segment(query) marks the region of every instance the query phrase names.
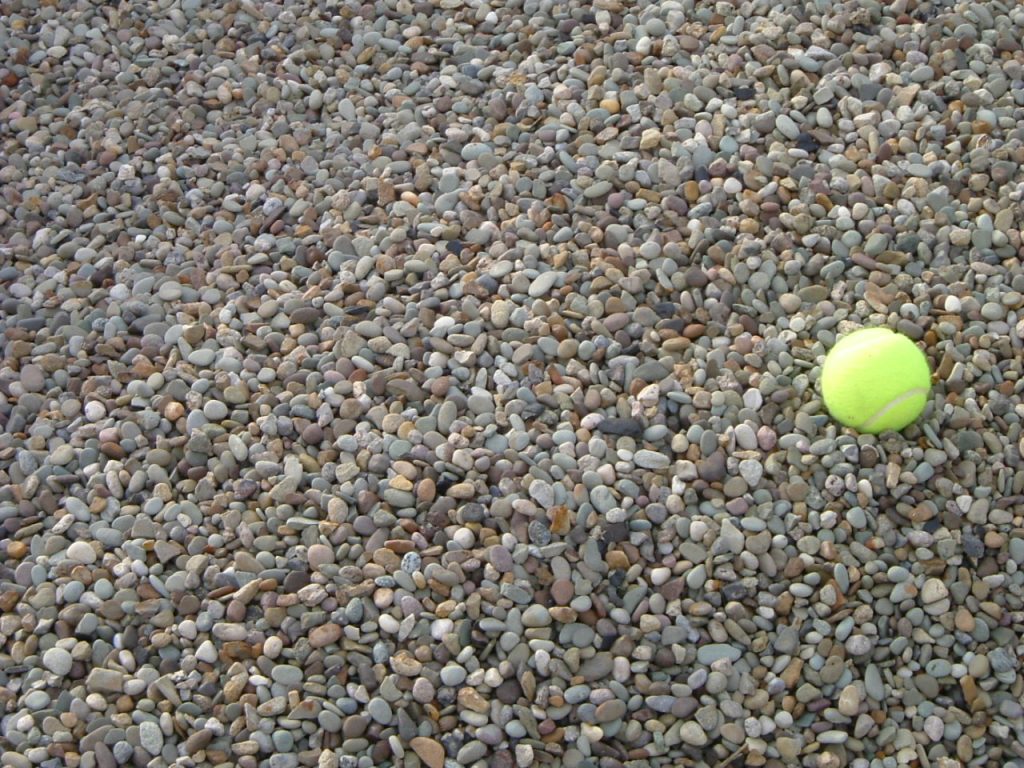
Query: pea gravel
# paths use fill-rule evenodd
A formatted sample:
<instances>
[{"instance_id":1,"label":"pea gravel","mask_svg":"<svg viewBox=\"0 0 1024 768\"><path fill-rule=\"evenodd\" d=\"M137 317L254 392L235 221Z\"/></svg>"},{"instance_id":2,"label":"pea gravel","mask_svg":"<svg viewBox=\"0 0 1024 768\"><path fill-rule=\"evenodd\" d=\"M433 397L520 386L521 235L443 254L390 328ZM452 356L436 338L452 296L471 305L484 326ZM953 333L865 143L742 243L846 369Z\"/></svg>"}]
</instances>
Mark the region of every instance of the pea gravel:
<instances>
[{"instance_id":1,"label":"pea gravel","mask_svg":"<svg viewBox=\"0 0 1024 768\"><path fill-rule=\"evenodd\" d=\"M1022 211L1024 144L1024 6L1010 2L500 0L108 3L6 0L0 39L0 766L320 768L487 768L1024 766L1024 468ZM923 417L900 433L857 435L830 420L818 391L822 357L844 332L884 325L907 335L927 354L935 384Z\"/></svg>"}]
</instances>

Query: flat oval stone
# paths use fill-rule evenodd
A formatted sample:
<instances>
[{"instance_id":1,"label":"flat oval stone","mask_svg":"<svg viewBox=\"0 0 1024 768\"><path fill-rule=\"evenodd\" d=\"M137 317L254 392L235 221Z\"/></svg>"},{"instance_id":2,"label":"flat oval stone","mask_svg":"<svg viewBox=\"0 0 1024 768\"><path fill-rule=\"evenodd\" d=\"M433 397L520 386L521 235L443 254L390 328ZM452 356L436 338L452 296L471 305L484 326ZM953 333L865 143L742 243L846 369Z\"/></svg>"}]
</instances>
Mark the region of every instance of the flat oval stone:
<instances>
[{"instance_id":1,"label":"flat oval stone","mask_svg":"<svg viewBox=\"0 0 1024 768\"><path fill-rule=\"evenodd\" d=\"M666 455L655 451L645 449L641 449L634 454L633 461L639 467L653 470L660 469L664 469L670 466L671 462L670 458Z\"/></svg>"},{"instance_id":2,"label":"flat oval stone","mask_svg":"<svg viewBox=\"0 0 1024 768\"><path fill-rule=\"evenodd\" d=\"M735 646L723 643L706 644L698 648L697 657L698 664L706 665L710 665L716 661L722 659L728 659L731 661L737 661L742 654L741 650Z\"/></svg>"},{"instance_id":3,"label":"flat oval stone","mask_svg":"<svg viewBox=\"0 0 1024 768\"><path fill-rule=\"evenodd\" d=\"M534 279L530 285L528 291L528 295L533 298L540 298L546 296L557 282L564 277L563 273L555 271L543 272Z\"/></svg>"}]
</instances>

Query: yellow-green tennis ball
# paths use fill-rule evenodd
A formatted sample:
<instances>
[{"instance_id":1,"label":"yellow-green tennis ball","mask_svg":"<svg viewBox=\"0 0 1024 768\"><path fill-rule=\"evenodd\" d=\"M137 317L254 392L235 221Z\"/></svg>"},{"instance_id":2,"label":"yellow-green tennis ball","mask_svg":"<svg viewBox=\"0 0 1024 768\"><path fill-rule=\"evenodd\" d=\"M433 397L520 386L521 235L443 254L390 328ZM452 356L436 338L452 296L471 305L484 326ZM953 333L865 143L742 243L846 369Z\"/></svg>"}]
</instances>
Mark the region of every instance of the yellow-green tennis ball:
<instances>
[{"instance_id":1,"label":"yellow-green tennis ball","mask_svg":"<svg viewBox=\"0 0 1024 768\"><path fill-rule=\"evenodd\" d=\"M924 354L908 337L885 328L871 328L855 331L842 338L827 355L822 369L821 384L824 401L829 413L838 421L861 432L878 433L888 430L899 430L911 423L921 414L928 400L930 391L930 370Z\"/></svg>"}]
</instances>

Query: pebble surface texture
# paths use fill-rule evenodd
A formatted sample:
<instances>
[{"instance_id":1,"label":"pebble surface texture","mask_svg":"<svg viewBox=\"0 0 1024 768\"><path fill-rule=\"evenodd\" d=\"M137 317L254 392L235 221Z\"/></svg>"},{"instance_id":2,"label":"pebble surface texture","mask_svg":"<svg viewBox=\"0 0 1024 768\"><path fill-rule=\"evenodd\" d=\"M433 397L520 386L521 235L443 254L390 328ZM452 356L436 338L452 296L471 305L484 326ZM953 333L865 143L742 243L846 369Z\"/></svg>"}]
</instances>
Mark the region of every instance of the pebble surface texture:
<instances>
[{"instance_id":1,"label":"pebble surface texture","mask_svg":"<svg viewBox=\"0 0 1024 768\"><path fill-rule=\"evenodd\" d=\"M1024 7L1014 2L482 0L64 2L4 0L0 41L0 767L485 768L1024 766L1024 564L1022 166L1024 159ZM819 396L821 361L841 334L880 324L905 333L927 354L936 382L922 418L899 433L860 436L831 422Z\"/></svg>"}]
</instances>

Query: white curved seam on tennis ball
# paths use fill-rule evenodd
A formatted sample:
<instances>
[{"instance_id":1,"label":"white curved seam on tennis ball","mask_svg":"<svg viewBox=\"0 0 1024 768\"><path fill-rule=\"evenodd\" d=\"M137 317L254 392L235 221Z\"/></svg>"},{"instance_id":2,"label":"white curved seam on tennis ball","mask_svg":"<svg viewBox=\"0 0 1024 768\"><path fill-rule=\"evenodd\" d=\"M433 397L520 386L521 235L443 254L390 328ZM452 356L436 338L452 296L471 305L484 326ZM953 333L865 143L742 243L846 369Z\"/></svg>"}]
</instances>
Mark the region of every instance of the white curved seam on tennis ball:
<instances>
[{"instance_id":1,"label":"white curved seam on tennis ball","mask_svg":"<svg viewBox=\"0 0 1024 768\"><path fill-rule=\"evenodd\" d=\"M874 414L866 421L858 429L869 430L881 419L893 409L901 405L911 398L921 395L927 396L928 388L915 388L905 392L898 397L891 401L879 411Z\"/></svg>"}]
</instances>

